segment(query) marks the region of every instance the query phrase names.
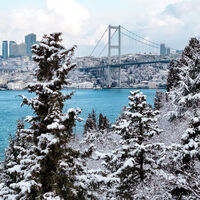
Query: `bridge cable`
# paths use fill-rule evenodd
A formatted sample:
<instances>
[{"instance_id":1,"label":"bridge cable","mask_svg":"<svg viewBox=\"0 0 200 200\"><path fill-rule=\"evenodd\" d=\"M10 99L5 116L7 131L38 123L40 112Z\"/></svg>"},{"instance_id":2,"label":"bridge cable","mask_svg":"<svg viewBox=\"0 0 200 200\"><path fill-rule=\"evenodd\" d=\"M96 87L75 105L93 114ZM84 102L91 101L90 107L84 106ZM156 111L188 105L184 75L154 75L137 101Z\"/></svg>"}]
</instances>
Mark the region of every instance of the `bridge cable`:
<instances>
[{"instance_id":1,"label":"bridge cable","mask_svg":"<svg viewBox=\"0 0 200 200\"><path fill-rule=\"evenodd\" d=\"M108 41L105 46L104 46L102 50L98 56L99 58L103 52L108 45ZM111 40L115 34L117 30L115 30L115 31L111 36Z\"/></svg>"},{"instance_id":2,"label":"bridge cable","mask_svg":"<svg viewBox=\"0 0 200 200\"><path fill-rule=\"evenodd\" d=\"M126 34L122 32L121 34L126 36L127 37L136 41L144 44L150 47L160 49L158 46L151 45L137 39L132 37L132 36Z\"/></svg>"},{"instance_id":3,"label":"bridge cable","mask_svg":"<svg viewBox=\"0 0 200 200\"><path fill-rule=\"evenodd\" d=\"M155 42L153 42L142 37L132 32L125 28L126 27L121 26L123 29L132 34L142 39L155 45L156 45L160 46L161 45ZM171 47L168 47L171 49L176 51L178 49L175 49Z\"/></svg>"},{"instance_id":4,"label":"bridge cable","mask_svg":"<svg viewBox=\"0 0 200 200\"><path fill-rule=\"evenodd\" d=\"M144 40L148 42L153 44L154 45L159 46L161 45L155 42L153 42L144 38L145 37L142 37L130 31L122 26L121 26L123 29L132 34L136 36L136 37L140 37L139 38Z\"/></svg>"},{"instance_id":5,"label":"bridge cable","mask_svg":"<svg viewBox=\"0 0 200 200\"><path fill-rule=\"evenodd\" d=\"M91 53L90 56L91 57L97 47L104 36L108 29L108 26L104 32L101 37L96 44Z\"/></svg>"}]
</instances>

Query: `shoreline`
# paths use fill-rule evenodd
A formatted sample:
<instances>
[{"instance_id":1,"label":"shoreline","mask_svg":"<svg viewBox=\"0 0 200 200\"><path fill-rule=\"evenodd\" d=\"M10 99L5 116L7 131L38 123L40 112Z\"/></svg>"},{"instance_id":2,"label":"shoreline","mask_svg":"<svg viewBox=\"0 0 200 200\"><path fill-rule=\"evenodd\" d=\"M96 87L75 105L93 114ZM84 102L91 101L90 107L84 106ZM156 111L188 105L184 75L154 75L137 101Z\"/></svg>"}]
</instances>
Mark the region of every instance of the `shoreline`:
<instances>
[{"instance_id":1,"label":"shoreline","mask_svg":"<svg viewBox=\"0 0 200 200\"><path fill-rule=\"evenodd\" d=\"M159 87L151 88L141 87L135 88L131 87L119 88L115 87L111 88L97 88L99 89L93 88L77 88L72 87L68 88L63 88L63 90L73 89L88 90L102 90L107 89L105 90L114 89L155 89L153 90L158 89L156 90L162 89L166 89L166 87ZM22 89L18 89L14 90L10 89L1 89L0 87L0 92L3 91L20 91L27 90L26 88Z\"/></svg>"}]
</instances>

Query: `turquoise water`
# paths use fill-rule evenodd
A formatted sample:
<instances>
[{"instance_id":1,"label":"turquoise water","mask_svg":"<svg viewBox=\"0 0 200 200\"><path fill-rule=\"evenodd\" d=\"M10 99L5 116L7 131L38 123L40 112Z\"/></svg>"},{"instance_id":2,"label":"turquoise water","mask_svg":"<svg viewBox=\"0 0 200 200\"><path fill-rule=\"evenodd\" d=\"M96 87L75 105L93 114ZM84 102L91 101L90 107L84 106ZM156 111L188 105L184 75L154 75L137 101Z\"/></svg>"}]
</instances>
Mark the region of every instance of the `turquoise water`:
<instances>
[{"instance_id":1,"label":"turquoise water","mask_svg":"<svg viewBox=\"0 0 200 200\"><path fill-rule=\"evenodd\" d=\"M97 114L101 113L107 116L111 123L113 123L120 113L123 107L128 104L128 98L130 89L111 89L95 90L79 89L74 90L64 90L63 93L67 93L75 90L75 93L71 100L68 100L65 104L64 111L66 111L70 108L74 108L78 107L82 109L82 112L80 116L85 120L77 124L77 127L73 130L78 134L82 134L83 128L83 124L84 124L89 112L91 112L93 108ZM18 95L21 94L26 96L30 98L34 94L31 94L24 90L25 91L0 91L0 160L2 160L4 156L4 151L8 144L9 134L15 134L16 128L17 120L21 119L26 116L32 114L32 110L26 106L21 107L20 105L22 100ZM142 91L147 97L147 102L153 104L154 99L156 90L144 89L140 91Z\"/></svg>"}]
</instances>

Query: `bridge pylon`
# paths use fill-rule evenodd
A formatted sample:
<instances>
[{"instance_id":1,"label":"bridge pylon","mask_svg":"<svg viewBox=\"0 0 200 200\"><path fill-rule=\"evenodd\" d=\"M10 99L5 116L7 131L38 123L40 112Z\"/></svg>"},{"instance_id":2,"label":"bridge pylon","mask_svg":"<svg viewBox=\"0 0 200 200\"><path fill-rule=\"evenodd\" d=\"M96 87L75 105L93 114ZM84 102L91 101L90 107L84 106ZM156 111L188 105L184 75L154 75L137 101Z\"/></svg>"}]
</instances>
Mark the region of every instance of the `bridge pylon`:
<instances>
[{"instance_id":1,"label":"bridge pylon","mask_svg":"<svg viewBox=\"0 0 200 200\"><path fill-rule=\"evenodd\" d=\"M121 64L121 28L120 24L119 26L113 26L109 25L108 30L108 73L107 84L109 88L111 85L111 74L110 70L111 60L111 50L114 49L118 49L118 64ZM111 41L112 37L111 34L112 30L114 30L118 32L118 44L116 45L112 45L112 39ZM121 87L121 66L119 66L119 74L118 83L118 87Z\"/></svg>"}]
</instances>

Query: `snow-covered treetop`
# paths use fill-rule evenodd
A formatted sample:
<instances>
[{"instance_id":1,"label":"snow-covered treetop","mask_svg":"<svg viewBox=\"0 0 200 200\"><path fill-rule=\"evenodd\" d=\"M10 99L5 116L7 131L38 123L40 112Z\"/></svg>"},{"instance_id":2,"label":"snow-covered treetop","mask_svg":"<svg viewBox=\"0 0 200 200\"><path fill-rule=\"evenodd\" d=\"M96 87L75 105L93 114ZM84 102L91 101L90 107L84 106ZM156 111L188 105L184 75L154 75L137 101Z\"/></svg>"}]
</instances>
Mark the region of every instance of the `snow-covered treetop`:
<instances>
[{"instance_id":1,"label":"snow-covered treetop","mask_svg":"<svg viewBox=\"0 0 200 200\"><path fill-rule=\"evenodd\" d=\"M199 151L200 149L200 116L198 116L196 112L195 114L196 116L193 118L192 119L190 123L190 126L185 132L182 136L183 149L184 153L184 157L192 158L200 155Z\"/></svg>"},{"instance_id":2,"label":"snow-covered treetop","mask_svg":"<svg viewBox=\"0 0 200 200\"><path fill-rule=\"evenodd\" d=\"M61 92L62 87L67 84L67 76L70 70L77 66L72 61L74 53L75 46L69 49L67 49L63 46L61 44L62 39L61 38L62 33L53 33L49 35L44 35L43 38L39 43L32 46L33 60L38 64L38 68L36 71L37 82L29 84L28 87L29 92L34 92L38 96L28 99L22 95L23 101L22 105L26 104L32 107L37 117L32 117L30 122L33 124L35 129L39 125L42 130L42 132L49 131L59 134L59 133L64 132L72 133L72 128L75 124L75 120L80 119L76 116L80 113L80 110L78 109L69 110L67 114L61 113L64 106L64 101L71 98L73 93L65 95ZM66 123L71 123L67 128ZM45 127L41 128L41 124ZM37 122L36 124L35 119ZM57 131L54 130L57 129Z\"/></svg>"},{"instance_id":3,"label":"snow-covered treetop","mask_svg":"<svg viewBox=\"0 0 200 200\"><path fill-rule=\"evenodd\" d=\"M138 90L136 91L130 91L129 101L130 99L129 105L123 114L125 116L120 120L113 126L124 139L128 139L138 140L138 138L143 139L141 140L146 140L145 138L151 137L154 135L159 133L160 131L157 127L156 123L157 121L156 115L158 114L158 111L153 111L153 109L148 105L146 101L146 97L143 93Z\"/></svg>"},{"instance_id":4,"label":"snow-covered treetop","mask_svg":"<svg viewBox=\"0 0 200 200\"><path fill-rule=\"evenodd\" d=\"M171 98L173 99L176 104L190 107L192 105L198 105L198 102L200 102L200 42L196 38L192 38L189 42L189 45L185 47L184 51L183 51L181 59L171 63L171 67L168 78L167 89L170 93Z\"/></svg>"},{"instance_id":5,"label":"snow-covered treetop","mask_svg":"<svg viewBox=\"0 0 200 200\"><path fill-rule=\"evenodd\" d=\"M47 82L52 85L55 81L56 82L60 80L64 81L66 73L77 65L73 64L75 63L71 63L74 52L75 46L70 49L66 49L59 43L63 40L61 38L60 40L61 33L54 33L49 35L45 35L40 43L32 46L33 58L34 61L38 63L39 68L36 73L38 81Z\"/></svg>"}]
</instances>

